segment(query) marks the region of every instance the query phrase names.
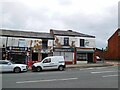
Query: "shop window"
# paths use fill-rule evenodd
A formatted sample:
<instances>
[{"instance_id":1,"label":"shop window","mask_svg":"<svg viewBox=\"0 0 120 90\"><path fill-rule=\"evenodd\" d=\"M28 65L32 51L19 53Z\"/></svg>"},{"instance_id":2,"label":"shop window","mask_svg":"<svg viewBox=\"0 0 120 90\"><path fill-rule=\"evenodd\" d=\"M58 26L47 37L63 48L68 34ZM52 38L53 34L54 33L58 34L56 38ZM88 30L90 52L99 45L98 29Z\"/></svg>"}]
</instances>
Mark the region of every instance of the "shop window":
<instances>
[{"instance_id":1,"label":"shop window","mask_svg":"<svg viewBox=\"0 0 120 90\"><path fill-rule=\"evenodd\" d=\"M53 56L60 56L62 54L59 52L53 52Z\"/></svg>"},{"instance_id":2,"label":"shop window","mask_svg":"<svg viewBox=\"0 0 120 90\"><path fill-rule=\"evenodd\" d=\"M25 60L26 56L25 53L19 52L15 53L17 52L13 52L9 53L9 59L14 62L20 64L25 64Z\"/></svg>"},{"instance_id":3,"label":"shop window","mask_svg":"<svg viewBox=\"0 0 120 90\"><path fill-rule=\"evenodd\" d=\"M84 42L86 41L84 39L80 39L80 47L84 47L85 46Z\"/></svg>"},{"instance_id":4,"label":"shop window","mask_svg":"<svg viewBox=\"0 0 120 90\"><path fill-rule=\"evenodd\" d=\"M42 41L42 48L47 48L48 46L48 41Z\"/></svg>"},{"instance_id":5,"label":"shop window","mask_svg":"<svg viewBox=\"0 0 120 90\"><path fill-rule=\"evenodd\" d=\"M69 38L64 38L64 44L65 46L69 46Z\"/></svg>"},{"instance_id":6,"label":"shop window","mask_svg":"<svg viewBox=\"0 0 120 90\"><path fill-rule=\"evenodd\" d=\"M72 61L73 59L73 53L71 52L64 52L64 55L65 61Z\"/></svg>"},{"instance_id":7,"label":"shop window","mask_svg":"<svg viewBox=\"0 0 120 90\"><path fill-rule=\"evenodd\" d=\"M18 44L19 47L26 47L27 46L25 40L23 39L19 39Z\"/></svg>"},{"instance_id":8,"label":"shop window","mask_svg":"<svg viewBox=\"0 0 120 90\"><path fill-rule=\"evenodd\" d=\"M77 54L77 61L86 61L87 59L87 54L83 53L79 54Z\"/></svg>"}]
</instances>

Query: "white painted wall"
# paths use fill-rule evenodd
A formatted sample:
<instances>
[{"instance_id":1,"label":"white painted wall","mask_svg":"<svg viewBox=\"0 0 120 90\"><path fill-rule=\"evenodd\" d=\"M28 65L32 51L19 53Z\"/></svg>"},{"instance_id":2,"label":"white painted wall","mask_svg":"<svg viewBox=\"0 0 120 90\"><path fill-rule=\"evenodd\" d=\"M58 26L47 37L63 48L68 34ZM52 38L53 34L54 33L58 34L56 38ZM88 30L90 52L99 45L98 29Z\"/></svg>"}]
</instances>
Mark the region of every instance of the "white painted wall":
<instances>
[{"instance_id":1,"label":"white painted wall","mask_svg":"<svg viewBox=\"0 0 120 90\"><path fill-rule=\"evenodd\" d=\"M75 41L75 45L76 47L80 47L80 39L84 39L85 41L85 47L88 48L95 48L96 46L95 42L95 38L85 37L72 37L68 36L70 37L66 36L55 36L60 40L58 41L62 44L60 45L64 45L64 38L67 37L69 38L69 45L71 45L72 41ZM55 42L54 41L54 43L55 43Z\"/></svg>"},{"instance_id":2,"label":"white painted wall","mask_svg":"<svg viewBox=\"0 0 120 90\"><path fill-rule=\"evenodd\" d=\"M91 38L81 37L69 37L69 45L71 45L72 41L75 41L75 45L76 47L80 47L80 39L85 39L85 42L90 42L86 45L84 46L87 48L95 48L96 47L95 42L95 38ZM34 40L35 41L36 40L43 41L40 39L26 38L20 38L12 37L8 37L8 41L7 46L18 46L19 40L20 39L26 40L25 41L25 45L26 47L30 47L30 41L32 40L33 41L32 46L32 48L35 44ZM1 43L0 43L0 47L2 47L4 43L5 46L6 44L7 37L0 37L0 42L3 42ZM64 45L64 38L69 36L55 36L60 40L58 41L62 44L60 45ZM53 40L48 40L48 46L53 46Z\"/></svg>"},{"instance_id":3,"label":"white painted wall","mask_svg":"<svg viewBox=\"0 0 120 90\"><path fill-rule=\"evenodd\" d=\"M4 37L0 36L0 48L4 47L3 46L4 44L6 48L6 41L7 37Z\"/></svg>"},{"instance_id":4,"label":"white painted wall","mask_svg":"<svg viewBox=\"0 0 120 90\"><path fill-rule=\"evenodd\" d=\"M72 52L53 52L53 56L63 56L65 59L65 61L71 61L71 63L74 59L74 53Z\"/></svg>"},{"instance_id":5,"label":"white painted wall","mask_svg":"<svg viewBox=\"0 0 120 90\"><path fill-rule=\"evenodd\" d=\"M76 37L78 42L77 43L77 47L80 47L80 39L84 39L85 41L85 43L89 42L87 43L89 44L85 44L86 49L87 48L95 48L96 46L95 42L95 38L85 37Z\"/></svg>"},{"instance_id":6,"label":"white painted wall","mask_svg":"<svg viewBox=\"0 0 120 90\"><path fill-rule=\"evenodd\" d=\"M22 40L26 42L22 44L25 44L22 46L26 47L30 47L30 43L32 39L33 44L32 42L32 48L35 44L35 40L42 41L42 39L38 39L28 38L22 38L12 37L8 37L7 47L8 46L18 46L21 39ZM0 43L1 41L0 46L1 47L4 45L2 44L6 45L6 43L7 37L2 37L1 35L0 39ZM53 46L53 40L48 40L48 46ZM6 47L7 46L5 46L5 47Z\"/></svg>"},{"instance_id":7,"label":"white painted wall","mask_svg":"<svg viewBox=\"0 0 120 90\"><path fill-rule=\"evenodd\" d=\"M19 38L9 37L8 36L8 41L7 46L18 46Z\"/></svg>"},{"instance_id":8,"label":"white painted wall","mask_svg":"<svg viewBox=\"0 0 120 90\"><path fill-rule=\"evenodd\" d=\"M53 40L48 40L48 46L53 46Z\"/></svg>"}]
</instances>

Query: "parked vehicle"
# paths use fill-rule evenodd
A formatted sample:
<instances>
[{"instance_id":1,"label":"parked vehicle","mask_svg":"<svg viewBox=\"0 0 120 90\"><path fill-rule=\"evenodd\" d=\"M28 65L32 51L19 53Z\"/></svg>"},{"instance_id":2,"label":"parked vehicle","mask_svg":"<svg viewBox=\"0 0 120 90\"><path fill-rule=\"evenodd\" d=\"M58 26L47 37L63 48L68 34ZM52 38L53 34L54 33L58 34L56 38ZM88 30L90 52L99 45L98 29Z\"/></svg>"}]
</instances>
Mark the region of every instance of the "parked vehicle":
<instances>
[{"instance_id":1,"label":"parked vehicle","mask_svg":"<svg viewBox=\"0 0 120 90\"><path fill-rule=\"evenodd\" d=\"M27 71L28 70L27 65L23 64L16 64L13 62L9 60L0 60L0 72L10 72L8 71L18 73L23 71Z\"/></svg>"},{"instance_id":2,"label":"parked vehicle","mask_svg":"<svg viewBox=\"0 0 120 90\"><path fill-rule=\"evenodd\" d=\"M56 69L60 70L61 71L65 69L65 61L63 56L52 56L44 58L41 62L34 63L32 67L32 71L39 71L39 72L43 70Z\"/></svg>"},{"instance_id":3,"label":"parked vehicle","mask_svg":"<svg viewBox=\"0 0 120 90\"><path fill-rule=\"evenodd\" d=\"M98 56L96 56L97 61L101 61L102 59Z\"/></svg>"}]
</instances>

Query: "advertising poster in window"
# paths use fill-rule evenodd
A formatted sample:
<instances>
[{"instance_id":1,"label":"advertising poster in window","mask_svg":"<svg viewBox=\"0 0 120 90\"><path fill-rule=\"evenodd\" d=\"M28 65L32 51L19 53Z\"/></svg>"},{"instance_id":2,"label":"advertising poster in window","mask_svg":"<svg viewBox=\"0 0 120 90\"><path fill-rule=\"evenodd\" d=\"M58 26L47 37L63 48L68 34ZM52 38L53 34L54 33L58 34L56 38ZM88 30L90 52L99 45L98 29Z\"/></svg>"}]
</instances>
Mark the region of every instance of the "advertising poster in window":
<instances>
[{"instance_id":1,"label":"advertising poster in window","mask_svg":"<svg viewBox=\"0 0 120 90\"><path fill-rule=\"evenodd\" d=\"M19 39L19 44L18 42L19 45L17 46L22 47L26 47L27 46L25 40L21 39Z\"/></svg>"}]
</instances>

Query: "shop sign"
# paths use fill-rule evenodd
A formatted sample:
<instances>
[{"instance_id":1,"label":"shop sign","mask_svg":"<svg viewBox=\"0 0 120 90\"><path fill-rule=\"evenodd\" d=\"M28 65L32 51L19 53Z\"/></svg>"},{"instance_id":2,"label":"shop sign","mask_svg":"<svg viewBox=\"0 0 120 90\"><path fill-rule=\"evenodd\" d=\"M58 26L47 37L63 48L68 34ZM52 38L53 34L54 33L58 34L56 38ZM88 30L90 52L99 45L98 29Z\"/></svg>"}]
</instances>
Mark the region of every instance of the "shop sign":
<instances>
[{"instance_id":1,"label":"shop sign","mask_svg":"<svg viewBox=\"0 0 120 90\"><path fill-rule=\"evenodd\" d=\"M17 55L15 54L20 55L25 55L25 51L24 53L22 52L10 52L10 54L12 54Z\"/></svg>"},{"instance_id":2,"label":"shop sign","mask_svg":"<svg viewBox=\"0 0 120 90\"><path fill-rule=\"evenodd\" d=\"M8 47L8 50L21 51L25 51L29 49L26 47Z\"/></svg>"},{"instance_id":3,"label":"shop sign","mask_svg":"<svg viewBox=\"0 0 120 90\"><path fill-rule=\"evenodd\" d=\"M63 49L54 49L54 51L65 52L70 52L74 51L74 48L65 48Z\"/></svg>"},{"instance_id":4,"label":"shop sign","mask_svg":"<svg viewBox=\"0 0 120 90\"><path fill-rule=\"evenodd\" d=\"M84 53L93 53L95 51L92 49L77 49L77 52Z\"/></svg>"}]
</instances>

